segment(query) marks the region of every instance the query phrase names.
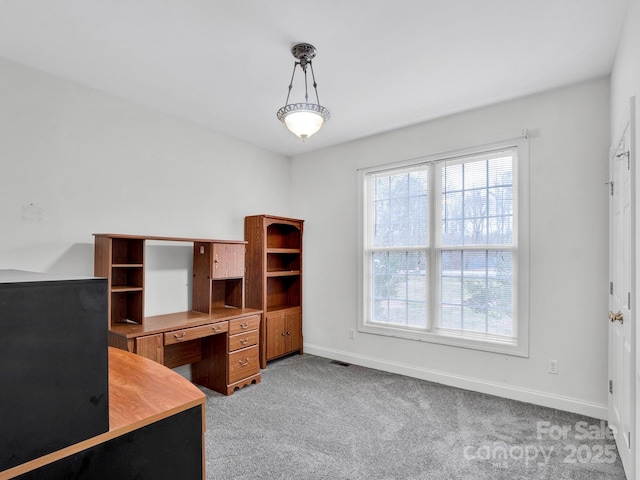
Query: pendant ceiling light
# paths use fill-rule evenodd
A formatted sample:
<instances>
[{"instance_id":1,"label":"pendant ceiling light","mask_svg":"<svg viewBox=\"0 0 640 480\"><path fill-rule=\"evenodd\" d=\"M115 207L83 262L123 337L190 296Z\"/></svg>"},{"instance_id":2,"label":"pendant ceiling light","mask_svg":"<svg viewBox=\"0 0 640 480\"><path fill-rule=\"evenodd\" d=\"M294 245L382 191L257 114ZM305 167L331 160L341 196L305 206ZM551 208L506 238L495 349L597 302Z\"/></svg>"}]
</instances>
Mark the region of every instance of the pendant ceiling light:
<instances>
[{"instance_id":1,"label":"pendant ceiling light","mask_svg":"<svg viewBox=\"0 0 640 480\"><path fill-rule=\"evenodd\" d=\"M316 50L314 46L306 43L301 43L292 47L292 55L297 59L294 63L293 71L284 108L280 108L277 113L277 118L285 124L290 131L300 138L304 140L318 131L330 116L329 110L320 105L315 77L312 64L312 60L316 54ZM299 65L304 74L304 94L305 98L303 103L289 103L289 99L293 86L296 69ZM308 86L308 66L310 70L317 103L309 103Z\"/></svg>"}]
</instances>

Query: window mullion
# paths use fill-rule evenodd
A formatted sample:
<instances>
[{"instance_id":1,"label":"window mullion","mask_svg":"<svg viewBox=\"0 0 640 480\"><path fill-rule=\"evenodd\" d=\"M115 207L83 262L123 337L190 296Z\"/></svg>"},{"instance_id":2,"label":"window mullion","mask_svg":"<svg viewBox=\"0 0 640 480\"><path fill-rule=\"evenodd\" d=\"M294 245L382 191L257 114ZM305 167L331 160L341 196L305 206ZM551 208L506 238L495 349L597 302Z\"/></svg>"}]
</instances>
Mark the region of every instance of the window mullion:
<instances>
[{"instance_id":1,"label":"window mullion","mask_svg":"<svg viewBox=\"0 0 640 480\"><path fill-rule=\"evenodd\" d=\"M440 267L440 262L438 248L441 236L442 199L440 194L442 181L440 168L436 163L429 166L429 172L428 176L429 180L428 192L429 210L428 220L429 244L429 275L427 307L428 316L427 323L427 327L429 331L433 331L437 329L439 325L440 275L439 271Z\"/></svg>"}]
</instances>

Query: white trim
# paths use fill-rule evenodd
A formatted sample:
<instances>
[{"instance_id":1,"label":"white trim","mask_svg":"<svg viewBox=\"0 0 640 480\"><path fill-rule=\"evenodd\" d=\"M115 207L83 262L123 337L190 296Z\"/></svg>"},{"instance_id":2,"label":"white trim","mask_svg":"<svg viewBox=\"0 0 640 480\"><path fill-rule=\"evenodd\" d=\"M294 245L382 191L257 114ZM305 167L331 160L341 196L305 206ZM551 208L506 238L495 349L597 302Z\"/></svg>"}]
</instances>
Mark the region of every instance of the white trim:
<instances>
[{"instance_id":1,"label":"white trim","mask_svg":"<svg viewBox=\"0 0 640 480\"><path fill-rule=\"evenodd\" d=\"M505 132L505 135L500 136L496 136L492 139L488 139L485 143L477 144L471 147L467 146L454 147L446 151L426 153L422 155L416 155L393 162L385 161L379 161L369 164L365 162L359 165L356 158L356 171L365 170L376 170L380 167L398 168L404 165L411 165L419 163L423 160L426 163L437 160L453 157L462 157L484 149L490 150L496 145L502 145L506 143L510 143L515 144L529 138L529 133L527 129L522 129L515 132L516 131Z\"/></svg>"},{"instance_id":2,"label":"white trim","mask_svg":"<svg viewBox=\"0 0 640 480\"><path fill-rule=\"evenodd\" d=\"M609 181L615 182L613 164L620 151L620 147L624 140L625 132L628 128L629 135L628 155L628 168L630 172L630 259L631 269L629 273L629 283L628 290L630 297L623 309L625 325L629 316L631 347L628 371L621 372L619 377L615 370L616 366L612 332L613 326L609 324L608 335L608 379L614 382L614 390L617 382L629 378L628 392L624 387L616 389L616 394L626 396L623 401L623 416L619 417L623 425L618 425L615 412L614 395L608 394L608 420L615 426L629 426L628 435L616 435L616 444L621 451L620 456L626 473L629 478L637 478L640 447L637 443L640 433L640 420L637 407L638 389L636 374L640 361L638 355L638 347L640 343L636 321L638 317L636 305L638 297L637 273L639 265L637 261L638 237L638 226L636 196L637 178L637 153L636 134L638 130L636 115L636 96L631 96L624 110L622 118L613 139L619 143L610 145L609 154ZM614 275L613 236L613 214L612 207L613 197L609 197L609 279L615 281ZM613 296L609 294L609 309L615 311ZM616 192L622 187L615 184ZM630 448L625 445L630 442Z\"/></svg>"},{"instance_id":3,"label":"white trim","mask_svg":"<svg viewBox=\"0 0 640 480\"><path fill-rule=\"evenodd\" d=\"M420 341L430 343L436 343L449 346L483 351L500 354L524 357L528 357L528 351L523 351L523 346L520 337L517 344L507 342L491 341L488 336L474 339L474 332L461 332L456 334L446 335L443 330L438 330L437 333L421 330L411 330L407 328L396 328L391 325L378 324L374 325L368 324L366 325L359 322L358 327L358 331L362 333L385 336L415 341Z\"/></svg>"},{"instance_id":4,"label":"white trim","mask_svg":"<svg viewBox=\"0 0 640 480\"><path fill-rule=\"evenodd\" d=\"M532 404L574 413L604 420L607 418L607 405L590 402L578 399L535 390L528 389L460 375L455 375L432 369L423 368L403 363L386 361L371 357L305 343L303 348L305 353L388 372L412 377L445 385Z\"/></svg>"}]
</instances>

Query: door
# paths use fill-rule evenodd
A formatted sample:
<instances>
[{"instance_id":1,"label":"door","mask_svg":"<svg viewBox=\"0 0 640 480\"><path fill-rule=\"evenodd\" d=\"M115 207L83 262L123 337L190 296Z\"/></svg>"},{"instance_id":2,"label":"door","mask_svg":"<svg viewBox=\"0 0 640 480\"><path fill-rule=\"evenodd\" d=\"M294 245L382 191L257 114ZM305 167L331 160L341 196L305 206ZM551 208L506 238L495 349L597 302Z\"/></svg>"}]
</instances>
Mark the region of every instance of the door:
<instances>
[{"instance_id":1,"label":"door","mask_svg":"<svg viewBox=\"0 0 640 480\"><path fill-rule=\"evenodd\" d=\"M292 309L287 314L286 320L287 346L287 351L290 352L299 351L302 347L302 318L300 309Z\"/></svg>"},{"instance_id":2,"label":"door","mask_svg":"<svg viewBox=\"0 0 640 480\"><path fill-rule=\"evenodd\" d=\"M229 278L244 277L245 273L245 268L244 264L245 256L245 244L213 243L213 253L212 278Z\"/></svg>"},{"instance_id":3,"label":"door","mask_svg":"<svg viewBox=\"0 0 640 480\"><path fill-rule=\"evenodd\" d=\"M302 323L301 310L297 308L268 313L266 317L267 341L267 361L292 352L299 351L302 347Z\"/></svg>"},{"instance_id":4,"label":"door","mask_svg":"<svg viewBox=\"0 0 640 480\"><path fill-rule=\"evenodd\" d=\"M635 467L634 462L632 434L635 423L635 343L634 339L635 285L635 258L634 183L632 179L632 173L635 167L631 136L633 103L626 117L618 140L611 149L610 160L610 252L609 341L609 400L608 404L609 424L615 435L618 451L628 478L634 478Z\"/></svg>"},{"instance_id":5,"label":"door","mask_svg":"<svg viewBox=\"0 0 640 480\"><path fill-rule=\"evenodd\" d=\"M285 312L280 311L266 314L266 335L267 339L266 346L266 358L269 360L284 355L286 352L286 321Z\"/></svg>"}]
</instances>

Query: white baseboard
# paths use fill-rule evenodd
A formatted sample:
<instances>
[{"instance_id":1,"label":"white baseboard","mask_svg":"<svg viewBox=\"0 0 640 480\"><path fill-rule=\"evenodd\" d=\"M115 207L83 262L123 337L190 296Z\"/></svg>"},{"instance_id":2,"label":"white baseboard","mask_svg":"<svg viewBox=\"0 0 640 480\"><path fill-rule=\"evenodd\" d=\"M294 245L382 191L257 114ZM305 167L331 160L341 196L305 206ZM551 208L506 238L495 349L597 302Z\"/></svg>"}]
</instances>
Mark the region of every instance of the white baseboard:
<instances>
[{"instance_id":1,"label":"white baseboard","mask_svg":"<svg viewBox=\"0 0 640 480\"><path fill-rule=\"evenodd\" d=\"M351 353L305 343L303 348L305 353L375 369L421 379L459 388L497 396L588 416L598 419L607 420L607 405L603 405L563 396L481 380L401 363Z\"/></svg>"}]
</instances>

